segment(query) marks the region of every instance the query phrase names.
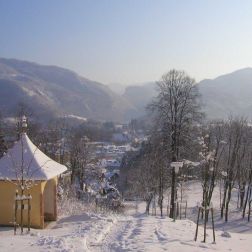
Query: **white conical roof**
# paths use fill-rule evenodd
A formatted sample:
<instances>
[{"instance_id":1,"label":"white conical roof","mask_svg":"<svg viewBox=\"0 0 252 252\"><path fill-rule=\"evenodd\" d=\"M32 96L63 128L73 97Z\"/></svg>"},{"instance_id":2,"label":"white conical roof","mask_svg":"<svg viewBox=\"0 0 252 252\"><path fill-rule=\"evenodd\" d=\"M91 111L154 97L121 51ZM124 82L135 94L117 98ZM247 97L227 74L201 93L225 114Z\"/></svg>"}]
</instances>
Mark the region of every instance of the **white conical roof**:
<instances>
[{"instance_id":1,"label":"white conical roof","mask_svg":"<svg viewBox=\"0 0 252 252\"><path fill-rule=\"evenodd\" d=\"M20 140L16 142L12 148L0 159L0 180L6 180L4 179L15 180L20 180L23 173L24 179L29 180L48 180L62 173L67 170L67 167L58 163L50 158L42 152L33 144L29 138L26 133L22 133Z\"/></svg>"}]
</instances>

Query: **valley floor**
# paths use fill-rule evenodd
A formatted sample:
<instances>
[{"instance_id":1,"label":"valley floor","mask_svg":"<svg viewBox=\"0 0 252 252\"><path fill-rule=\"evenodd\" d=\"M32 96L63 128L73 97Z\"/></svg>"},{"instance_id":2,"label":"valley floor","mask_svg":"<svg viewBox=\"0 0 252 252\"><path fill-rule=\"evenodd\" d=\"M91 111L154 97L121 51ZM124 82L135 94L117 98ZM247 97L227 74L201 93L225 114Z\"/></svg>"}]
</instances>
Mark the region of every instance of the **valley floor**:
<instances>
[{"instance_id":1,"label":"valley floor","mask_svg":"<svg viewBox=\"0 0 252 252\"><path fill-rule=\"evenodd\" d=\"M207 242L202 244L203 236L203 229L200 225L198 238L197 242L194 241L195 229L195 207L197 198L200 193L200 184L198 183L189 185L188 192L188 212L189 219L177 220L174 222L169 217L149 216L144 215L145 205L143 202L127 202L125 214L115 215L87 213L73 216L63 217L55 223L51 223L47 229L43 230L32 230L30 234L19 235L13 236L13 230L6 228L0 228L0 252L15 251L21 252L40 251L56 251L61 252L90 251L94 252L109 251L185 251L189 252L204 251L251 251L252 243L252 224L240 218L240 214L233 208L229 224L225 224L218 217L218 211L216 211L216 244L212 244L212 231L209 227L207 231Z\"/></svg>"}]
</instances>

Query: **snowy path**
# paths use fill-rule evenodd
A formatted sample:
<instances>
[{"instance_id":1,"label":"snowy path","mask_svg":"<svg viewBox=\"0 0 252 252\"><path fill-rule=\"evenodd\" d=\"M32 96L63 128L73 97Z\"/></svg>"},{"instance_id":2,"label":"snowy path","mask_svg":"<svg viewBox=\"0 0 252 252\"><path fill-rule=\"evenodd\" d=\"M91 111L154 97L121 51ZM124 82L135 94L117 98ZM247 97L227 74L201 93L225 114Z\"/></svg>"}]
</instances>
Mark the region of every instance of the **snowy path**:
<instances>
[{"instance_id":1,"label":"snowy path","mask_svg":"<svg viewBox=\"0 0 252 252\"><path fill-rule=\"evenodd\" d=\"M198 244L188 244L192 241L194 232L195 232L195 227L193 223L189 221L182 221L182 231L181 226L178 222L174 223L173 221L168 218L164 218L158 217L147 216L143 214L138 214L136 215L123 218L123 216L112 229L110 234L106 236L106 238L103 242L102 246L98 249L93 251L140 251L184 251L186 245L193 246L195 249L192 251L200 251L204 245L202 245L196 250ZM184 233L190 233L191 237L185 236L184 241L181 235L181 230L183 234ZM179 250L179 245L181 246L181 250ZM177 229L180 232L176 232Z\"/></svg>"},{"instance_id":2,"label":"snowy path","mask_svg":"<svg viewBox=\"0 0 252 252\"><path fill-rule=\"evenodd\" d=\"M159 219L153 227L153 221L144 217L137 217L130 220L119 221L119 222L111 233L112 234L108 235L102 246L100 251L145 251L157 251L163 250L163 251L167 250L167 244L168 238L166 234L161 230L163 230L162 226L165 224L163 220Z\"/></svg>"},{"instance_id":3,"label":"snowy path","mask_svg":"<svg viewBox=\"0 0 252 252\"><path fill-rule=\"evenodd\" d=\"M137 213L130 212L127 216L119 218L117 223L111 228L111 232L107 235L99 247L89 247L90 251L97 252L105 252L114 251L118 252L125 251L137 251L141 252L150 251L163 251L180 252L185 251L189 252L208 251L245 251L243 252L251 251L252 242L250 234L245 234L229 233L231 237L226 237L222 231L217 231L216 236L217 244L212 244L212 231L210 228L207 232L208 234L206 243L202 243L203 237L203 230L201 226L199 229L198 242L194 242L195 224L189 220L177 220L174 222L170 219L166 217L150 216L143 215L144 205L140 204Z\"/></svg>"}]
</instances>

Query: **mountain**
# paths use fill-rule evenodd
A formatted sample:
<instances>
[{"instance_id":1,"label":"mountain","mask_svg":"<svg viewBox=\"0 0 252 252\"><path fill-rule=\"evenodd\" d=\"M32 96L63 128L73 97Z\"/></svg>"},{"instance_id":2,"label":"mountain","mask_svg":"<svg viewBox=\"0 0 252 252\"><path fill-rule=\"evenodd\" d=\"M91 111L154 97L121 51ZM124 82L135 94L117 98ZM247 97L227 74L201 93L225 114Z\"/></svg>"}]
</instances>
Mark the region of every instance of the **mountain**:
<instances>
[{"instance_id":1,"label":"mountain","mask_svg":"<svg viewBox=\"0 0 252 252\"><path fill-rule=\"evenodd\" d=\"M126 87L123 97L129 101L137 110L137 114L136 115L140 116L144 114L146 109L146 106L151 102L152 98L156 96L157 92L155 88L155 85L157 85L153 82L148 82L141 85L134 86L130 86Z\"/></svg>"},{"instance_id":2,"label":"mountain","mask_svg":"<svg viewBox=\"0 0 252 252\"><path fill-rule=\"evenodd\" d=\"M220 119L224 118L228 118L231 114L234 116L241 116L249 118L247 119L252 119L252 68L245 68L231 73L220 76L212 80L208 79L202 81L198 83L199 90L202 96L203 108L208 117L212 119L218 118Z\"/></svg>"},{"instance_id":3,"label":"mountain","mask_svg":"<svg viewBox=\"0 0 252 252\"><path fill-rule=\"evenodd\" d=\"M124 92L126 87L123 85L119 83L109 83L108 86L111 90L117 94L122 95L123 95Z\"/></svg>"},{"instance_id":4,"label":"mountain","mask_svg":"<svg viewBox=\"0 0 252 252\"><path fill-rule=\"evenodd\" d=\"M129 119L132 113L136 113L136 109L124 98L114 93L106 86L98 82L92 81L80 76L74 72L66 69L55 66L45 66L30 62L13 59L8 59L0 58L0 109L2 113L9 116L15 114L17 109L17 105L21 102L26 104L38 116L49 118L50 117L70 116L75 117L81 117L102 120L124 121Z\"/></svg>"},{"instance_id":5,"label":"mountain","mask_svg":"<svg viewBox=\"0 0 252 252\"><path fill-rule=\"evenodd\" d=\"M37 117L47 118L67 116L73 118L89 119L124 122L132 118L144 116L145 112L145 107L157 93L154 82L149 82L142 85L138 85L126 87L123 95L116 94L107 86L80 76L76 73L67 69L55 66L45 66L30 62L13 59L8 59L0 58L0 112L4 115L9 117L16 115L18 104L23 103L27 105ZM247 68L223 75L211 80L207 79L197 83L201 96L203 106L202 108L209 119L224 118L228 118L231 114L235 116L243 116L252 119L252 68Z\"/></svg>"},{"instance_id":6,"label":"mountain","mask_svg":"<svg viewBox=\"0 0 252 252\"><path fill-rule=\"evenodd\" d=\"M206 79L198 83L197 84L201 95L202 109L206 114L207 118L212 119L227 119L230 115L237 116L243 116L249 119L252 119L252 68L245 68L231 73L220 76L214 79ZM143 113L145 107L157 93L154 83L147 83L141 86L135 86L127 87L123 96L133 104L137 108L139 113Z\"/></svg>"}]
</instances>

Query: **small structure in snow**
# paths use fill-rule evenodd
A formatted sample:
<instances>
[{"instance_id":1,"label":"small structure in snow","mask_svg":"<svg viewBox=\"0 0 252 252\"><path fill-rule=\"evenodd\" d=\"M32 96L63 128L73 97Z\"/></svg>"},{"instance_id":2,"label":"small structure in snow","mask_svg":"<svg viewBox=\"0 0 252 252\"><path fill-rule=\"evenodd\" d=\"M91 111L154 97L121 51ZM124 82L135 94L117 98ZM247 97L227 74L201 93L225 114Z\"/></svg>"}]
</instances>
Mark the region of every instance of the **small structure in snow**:
<instances>
[{"instance_id":1,"label":"small structure in snow","mask_svg":"<svg viewBox=\"0 0 252 252\"><path fill-rule=\"evenodd\" d=\"M11 225L14 219L13 208L16 190L25 194L29 194L32 196L30 221L32 227L41 228L45 228L45 221L53 221L57 219L56 191L58 180L58 176L62 173L67 170L66 166L60 164L54 161L38 149L30 140L25 131L20 134L20 138L8 152L0 160L0 193L1 197L0 202L0 225ZM24 218L24 224L27 225L28 221L25 213ZM20 223L20 218L18 218L16 223ZM21 205L18 209L18 212L21 208Z\"/></svg>"}]
</instances>

